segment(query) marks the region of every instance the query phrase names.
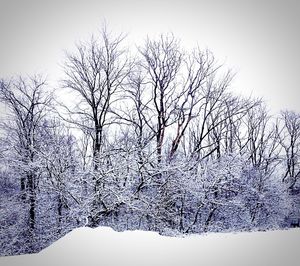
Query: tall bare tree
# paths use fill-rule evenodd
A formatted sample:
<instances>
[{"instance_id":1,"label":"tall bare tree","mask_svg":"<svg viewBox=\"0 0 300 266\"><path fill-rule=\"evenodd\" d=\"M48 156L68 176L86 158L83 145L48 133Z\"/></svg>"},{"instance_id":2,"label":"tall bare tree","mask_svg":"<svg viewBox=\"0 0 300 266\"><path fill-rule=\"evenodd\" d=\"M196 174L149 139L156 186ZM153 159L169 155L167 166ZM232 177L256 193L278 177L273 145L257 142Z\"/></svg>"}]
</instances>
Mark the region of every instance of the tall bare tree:
<instances>
[{"instance_id":1,"label":"tall bare tree","mask_svg":"<svg viewBox=\"0 0 300 266\"><path fill-rule=\"evenodd\" d=\"M174 104L174 115L176 123L175 135L172 142L170 153L170 158L172 158L178 149L180 143L190 124L191 120L199 116L203 103L205 99L205 96L203 92L208 81L214 78L214 76L219 67L215 65L215 60L212 54L208 51L202 52L199 48L194 50L191 54L184 58L184 68L183 72L185 76L183 84L179 84L179 86L182 86L181 91L177 100Z\"/></svg>"},{"instance_id":2,"label":"tall bare tree","mask_svg":"<svg viewBox=\"0 0 300 266\"><path fill-rule=\"evenodd\" d=\"M0 86L0 99L8 108L9 112L8 113L7 121L2 124L5 130L9 130L10 137L8 138L12 149L16 152L15 157L13 158L15 166L13 167L17 167L20 175L20 188L23 200L28 200L29 204L29 226L32 231L35 227L36 207L36 196L39 172L37 162L37 153L43 140L39 139L39 131L42 125L42 122L47 113L47 108L50 104L52 99L51 93L45 91L46 82L40 75L27 79L20 77L17 79L9 81L10 82L1 81Z\"/></svg>"},{"instance_id":3,"label":"tall bare tree","mask_svg":"<svg viewBox=\"0 0 300 266\"><path fill-rule=\"evenodd\" d=\"M112 106L119 96L118 94L128 74L130 67L126 52L121 46L124 39L124 35L113 36L107 32L105 27L98 38L92 37L89 42L77 45L77 53L67 53L64 67L65 71L65 78L62 82L64 87L76 92L79 100L73 109L66 107L70 122L81 128L85 132L90 132L93 142L92 152L93 154L93 166L95 171L98 171L101 157L100 154L102 150L104 142L104 131L107 126L111 124L112 120L111 114ZM98 209L99 203L101 206L100 178L95 177L95 192L94 209Z\"/></svg>"},{"instance_id":4,"label":"tall bare tree","mask_svg":"<svg viewBox=\"0 0 300 266\"><path fill-rule=\"evenodd\" d=\"M179 42L173 35L161 35L159 40L155 41L148 39L147 40L143 48L140 48L140 52L144 60L143 61L142 65L147 74L149 83L151 87L152 103L156 121L152 127L151 127L156 137L156 144L157 160L159 164L162 160L162 149L167 127L175 123L173 115L174 107L180 97L181 92L177 92L176 80L181 64L183 55L180 49Z\"/></svg>"}]
</instances>

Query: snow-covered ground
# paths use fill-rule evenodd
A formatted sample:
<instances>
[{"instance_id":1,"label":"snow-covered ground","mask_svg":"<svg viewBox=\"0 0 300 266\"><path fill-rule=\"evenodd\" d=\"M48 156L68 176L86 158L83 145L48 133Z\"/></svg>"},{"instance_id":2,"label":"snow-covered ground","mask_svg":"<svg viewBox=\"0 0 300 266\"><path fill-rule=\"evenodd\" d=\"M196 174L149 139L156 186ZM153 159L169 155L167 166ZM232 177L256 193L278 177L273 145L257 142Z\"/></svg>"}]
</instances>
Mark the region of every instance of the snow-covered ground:
<instances>
[{"instance_id":1,"label":"snow-covered ground","mask_svg":"<svg viewBox=\"0 0 300 266\"><path fill-rule=\"evenodd\" d=\"M61 266L65 266L69 265L76 266L102 266L114 265L123 266L127 265L134 266L134 265L143 266L147 265L156 266L160 265L167 266L200 266L219 265L217 266L235 265L272 266L276 265L281 266L300 265L300 229L295 229L284 231L260 232L249 233L225 234L212 234L197 236L191 236L183 238L165 237L153 232L134 231L116 232L109 228L101 227L96 229L84 228L75 229L67 235L59 240L49 247L45 249L38 254L9 257L4 257L0 258L0 265L3 266L36 266Z\"/></svg>"}]
</instances>

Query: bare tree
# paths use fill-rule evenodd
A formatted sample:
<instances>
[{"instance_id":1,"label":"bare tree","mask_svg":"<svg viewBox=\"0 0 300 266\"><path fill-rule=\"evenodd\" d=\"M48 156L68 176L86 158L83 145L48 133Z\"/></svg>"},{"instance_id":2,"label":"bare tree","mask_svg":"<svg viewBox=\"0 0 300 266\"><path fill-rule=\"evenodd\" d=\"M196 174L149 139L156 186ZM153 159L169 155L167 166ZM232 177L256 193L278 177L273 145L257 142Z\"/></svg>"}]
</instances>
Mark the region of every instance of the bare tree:
<instances>
[{"instance_id":1,"label":"bare tree","mask_svg":"<svg viewBox=\"0 0 300 266\"><path fill-rule=\"evenodd\" d=\"M77 93L79 101L73 110L69 109L70 122L75 124L80 128L92 130L94 166L96 170L98 166L97 161L97 157L100 153L103 142L103 138L104 128L110 124L111 120L109 116L110 112L111 106L117 99L117 94L121 87L128 73L128 60L126 56L126 51L120 47L124 37L122 34L116 37L112 37L105 28L101 31L101 36L97 39L93 37L89 42L77 45L77 52L73 54L69 53L67 54L64 68L65 72L65 78L62 82L63 86Z\"/></svg>"},{"instance_id":2,"label":"bare tree","mask_svg":"<svg viewBox=\"0 0 300 266\"><path fill-rule=\"evenodd\" d=\"M272 122L272 117L267 113L266 107L263 103L259 102L260 103L253 108L248 110L244 120L246 127L246 132L247 136L244 141L244 146L242 147L246 152L253 167L264 170L267 173L270 169L271 163L278 162L280 150L279 139L279 126L277 121Z\"/></svg>"},{"instance_id":3,"label":"bare tree","mask_svg":"<svg viewBox=\"0 0 300 266\"><path fill-rule=\"evenodd\" d=\"M94 170L97 172L99 168L100 158L104 158L100 154L102 150L104 142L104 129L113 122L110 115L113 103L118 100L118 94L129 71L129 62L125 51L121 46L124 36L120 35L116 37L111 36L104 27L99 38L92 38L88 43L77 45L77 52L73 54L67 54L65 65L65 78L62 82L64 87L68 88L77 93L79 101L73 109L66 107L69 117L68 121L87 132L91 132L91 136L93 141L93 147L92 147ZM94 190L95 190L94 211L101 205L100 178L94 176L95 185ZM98 219L96 214L96 220Z\"/></svg>"},{"instance_id":4,"label":"bare tree","mask_svg":"<svg viewBox=\"0 0 300 266\"><path fill-rule=\"evenodd\" d=\"M150 82L153 107L153 111L155 115L156 123L150 127L156 136L156 144L157 160L159 164L162 160L162 149L167 127L175 123L173 115L174 111L174 106L178 101L182 94L182 92L178 92L176 81L176 78L179 71L183 55L180 50L179 41L172 35L166 35L168 36L161 35L159 41L152 41L148 38L144 47L140 48L140 52L144 59L142 65L147 74L149 84Z\"/></svg>"},{"instance_id":5,"label":"bare tree","mask_svg":"<svg viewBox=\"0 0 300 266\"><path fill-rule=\"evenodd\" d=\"M197 48L184 61L185 71L186 77L182 86L181 83L182 89L177 100L174 104L174 113L176 124L176 133L174 139L173 137L170 153L170 157L172 158L177 150L182 139L190 124L191 120L199 116L205 97L203 93L205 86L209 79L213 78L215 73L219 67L215 65L215 60L212 54L208 51L203 52L198 49Z\"/></svg>"},{"instance_id":6,"label":"bare tree","mask_svg":"<svg viewBox=\"0 0 300 266\"><path fill-rule=\"evenodd\" d=\"M286 111L281 113L281 118L284 124L283 133L281 134L281 138L280 142L283 148L285 153L286 171L282 181L285 181L288 179L289 183L289 189L293 189L297 181L300 177L300 162L299 158L300 150L300 115L292 111Z\"/></svg>"},{"instance_id":7,"label":"bare tree","mask_svg":"<svg viewBox=\"0 0 300 266\"><path fill-rule=\"evenodd\" d=\"M32 231L35 227L36 207L36 196L38 180L37 157L37 152L43 140L39 139L39 131L43 120L47 113L47 107L49 107L52 97L51 93L47 93L45 90L45 80L39 76L38 76L27 79L20 77L9 82L1 81L0 86L0 93L1 101L9 108L8 121L3 123L3 128L9 131L10 137L9 139L11 147L16 152L14 160L16 164L15 167L19 167L20 181L20 188L23 200L28 199L29 205L29 226Z\"/></svg>"}]
</instances>

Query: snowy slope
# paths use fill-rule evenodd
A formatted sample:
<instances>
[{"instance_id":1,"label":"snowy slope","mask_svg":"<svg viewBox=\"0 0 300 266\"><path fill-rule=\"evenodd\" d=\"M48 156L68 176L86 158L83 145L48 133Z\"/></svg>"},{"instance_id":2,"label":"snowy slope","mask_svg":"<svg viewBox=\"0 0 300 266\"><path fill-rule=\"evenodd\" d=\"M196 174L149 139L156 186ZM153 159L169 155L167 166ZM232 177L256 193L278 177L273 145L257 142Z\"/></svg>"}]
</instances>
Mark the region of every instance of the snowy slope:
<instances>
[{"instance_id":1,"label":"snowy slope","mask_svg":"<svg viewBox=\"0 0 300 266\"><path fill-rule=\"evenodd\" d=\"M107 266L109 265L132 266L136 265L141 266L147 265L156 266L156 265L173 266L179 265L184 266L216 265L221 266L248 265L279 266L300 265L300 258L299 254L300 246L300 230L295 229L286 231L260 232L250 233L226 234L210 234L202 236L191 236L183 238L174 238L161 236L156 233L138 231L116 232L109 228L102 227L96 229L84 228L80 228L73 231L38 254L17 256L13 257L4 257L0 258L0 265L3 266L36 266L34 265L42 266L77 265L87 266L100 265Z\"/></svg>"}]
</instances>

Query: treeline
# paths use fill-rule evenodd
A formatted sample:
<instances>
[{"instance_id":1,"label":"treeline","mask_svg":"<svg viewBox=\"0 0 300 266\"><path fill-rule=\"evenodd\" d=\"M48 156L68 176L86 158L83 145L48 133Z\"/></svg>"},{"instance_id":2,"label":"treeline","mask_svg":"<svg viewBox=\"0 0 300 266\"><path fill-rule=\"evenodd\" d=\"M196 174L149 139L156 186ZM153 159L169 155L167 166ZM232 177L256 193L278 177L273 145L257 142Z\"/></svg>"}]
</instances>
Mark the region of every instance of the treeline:
<instances>
[{"instance_id":1,"label":"treeline","mask_svg":"<svg viewBox=\"0 0 300 266\"><path fill-rule=\"evenodd\" d=\"M42 76L24 77L14 77L0 82L0 99L5 109L1 117L0 170L0 254L5 255L37 252L75 227L86 225L93 227L107 225L119 230L134 229L151 230L170 235L219 231L261 230L299 226L300 132L300 115L292 111L284 111L275 117L270 115L262 100L235 95L230 90L232 74L219 65L211 52L197 48L187 52L182 48L179 41L172 34L162 35L154 40L148 38L135 52L124 47L124 35L113 35L104 28L100 35L76 46L76 52L65 54L64 75L60 80L60 88L53 91Z\"/></svg>"}]
</instances>

